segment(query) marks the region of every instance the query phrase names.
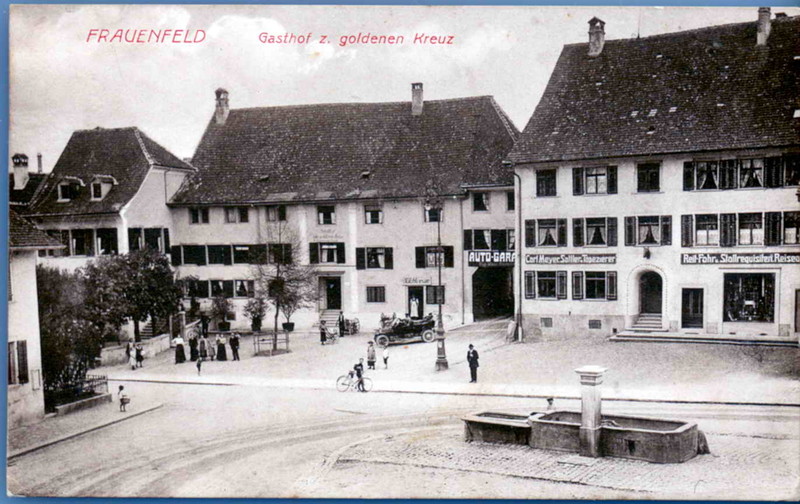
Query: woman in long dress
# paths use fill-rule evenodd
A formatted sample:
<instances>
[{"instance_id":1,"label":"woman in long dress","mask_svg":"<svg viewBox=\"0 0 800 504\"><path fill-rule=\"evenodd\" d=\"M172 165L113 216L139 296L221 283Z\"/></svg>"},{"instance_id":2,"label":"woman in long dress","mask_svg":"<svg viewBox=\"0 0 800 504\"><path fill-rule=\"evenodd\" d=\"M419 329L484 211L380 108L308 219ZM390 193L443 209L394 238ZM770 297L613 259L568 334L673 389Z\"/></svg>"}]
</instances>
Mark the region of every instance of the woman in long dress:
<instances>
[{"instance_id":1,"label":"woman in long dress","mask_svg":"<svg viewBox=\"0 0 800 504\"><path fill-rule=\"evenodd\" d=\"M199 338L198 347L199 345L199 354L200 358L205 359L207 359L208 355L207 349L208 345L207 337L203 336Z\"/></svg>"},{"instance_id":2,"label":"woman in long dress","mask_svg":"<svg viewBox=\"0 0 800 504\"><path fill-rule=\"evenodd\" d=\"M227 341L224 335L219 334L216 339L217 347L217 361L227 361L226 346Z\"/></svg>"},{"instance_id":3,"label":"woman in long dress","mask_svg":"<svg viewBox=\"0 0 800 504\"><path fill-rule=\"evenodd\" d=\"M216 346L215 341L213 341L209 339L207 342L206 346L208 355L208 359L212 361L216 359Z\"/></svg>"},{"instance_id":4,"label":"woman in long dress","mask_svg":"<svg viewBox=\"0 0 800 504\"><path fill-rule=\"evenodd\" d=\"M182 337L178 336L173 341L175 344L175 363L177 364L185 362L186 360L184 345L184 341Z\"/></svg>"},{"instance_id":5,"label":"woman in long dress","mask_svg":"<svg viewBox=\"0 0 800 504\"><path fill-rule=\"evenodd\" d=\"M130 348L128 352L128 363L133 371L134 370L135 370L137 366L136 357L136 353L135 346L131 344L130 343Z\"/></svg>"},{"instance_id":6,"label":"woman in long dress","mask_svg":"<svg viewBox=\"0 0 800 504\"><path fill-rule=\"evenodd\" d=\"M190 354L190 360L193 361L193 362L197 360L198 356L198 340L196 337L192 336L189 340Z\"/></svg>"}]
</instances>

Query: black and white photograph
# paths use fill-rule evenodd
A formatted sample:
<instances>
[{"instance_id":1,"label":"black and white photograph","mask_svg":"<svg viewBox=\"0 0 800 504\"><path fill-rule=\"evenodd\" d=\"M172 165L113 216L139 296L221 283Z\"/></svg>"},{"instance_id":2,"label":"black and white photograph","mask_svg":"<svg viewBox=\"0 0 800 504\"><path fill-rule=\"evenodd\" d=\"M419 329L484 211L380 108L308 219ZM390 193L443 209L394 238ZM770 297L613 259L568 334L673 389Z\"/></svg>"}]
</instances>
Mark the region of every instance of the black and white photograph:
<instances>
[{"instance_id":1,"label":"black and white photograph","mask_svg":"<svg viewBox=\"0 0 800 504\"><path fill-rule=\"evenodd\" d=\"M37 497L650 500L798 500L800 491L800 7L179 5L17 4L9 7L8 82L7 495Z\"/></svg>"}]
</instances>

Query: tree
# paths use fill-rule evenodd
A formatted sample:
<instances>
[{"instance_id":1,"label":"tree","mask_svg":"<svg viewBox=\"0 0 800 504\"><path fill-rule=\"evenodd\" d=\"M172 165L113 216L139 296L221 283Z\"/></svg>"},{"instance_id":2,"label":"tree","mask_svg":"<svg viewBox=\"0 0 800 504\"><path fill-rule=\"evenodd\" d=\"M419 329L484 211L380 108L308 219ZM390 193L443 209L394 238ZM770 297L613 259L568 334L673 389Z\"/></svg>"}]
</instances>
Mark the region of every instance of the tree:
<instances>
[{"instance_id":1,"label":"tree","mask_svg":"<svg viewBox=\"0 0 800 504\"><path fill-rule=\"evenodd\" d=\"M252 298L250 298L244 307L244 313L251 321L251 329L254 331L260 331L263 318L266 314L266 300L259 294Z\"/></svg>"},{"instance_id":2,"label":"tree","mask_svg":"<svg viewBox=\"0 0 800 504\"><path fill-rule=\"evenodd\" d=\"M259 257L254 258L253 273L256 293L266 293L266 300L275 310L273 332L277 335L279 314L283 311L288 320L296 310L310 305L317 300L317 275L315 266L301 262L299 255L301 242L295 233L287 225L286 221L274 221L268 226L266 231L266 245ZM273 349L277 351L277 337L273 341Z\"/></svg>"},{"instance_id":3,"label":"tree","mask_svg":"<svg viewBox=\"0 0 800 504\"><path fill-rule=\"evenodd\" d=\"M86 294L84 304L86 317L107 340L113 335L118 341L120 327L128 321L131 307L125 293L128 277L128 268L125 260L117 255L109 257L101 257L87 264L82 270Z\"/></svg>"},{"instance_id":4,"label":"tree","mask_svg":"<svg viewBox=\"0 0 800 504\"><path fill-rule=\"evenodd\" d=\"M221 294L212 298L211 313L212 320L217 320L218 329L220 322L224 322L227 314L234 310L231 300Z\"/></svg>"},{"instance_id":5,"label":"tree","mask_svg":"<svg viewBox=\"0 0 800 504\"><path fill-rule=\"evenodd\" d=\"M134 324L134 331L135 341L140 341L139 323L150 317L155 328L157 319L167 317L177 312L182 293L166 256L150 248L146 248L127 254L124 258L127 276L125 290L125 297L129 305L128 314Z\"/></svg>"}]
</instances>

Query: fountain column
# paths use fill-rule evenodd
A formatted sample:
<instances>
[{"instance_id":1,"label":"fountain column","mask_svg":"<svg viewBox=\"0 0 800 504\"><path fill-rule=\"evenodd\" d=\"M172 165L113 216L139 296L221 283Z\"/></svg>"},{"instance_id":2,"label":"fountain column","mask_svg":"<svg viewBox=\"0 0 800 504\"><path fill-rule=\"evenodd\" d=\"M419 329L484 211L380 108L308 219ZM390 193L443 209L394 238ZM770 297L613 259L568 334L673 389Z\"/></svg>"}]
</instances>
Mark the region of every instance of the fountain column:
<instances>
[{"instance_id":1,"label":"fountain column","mask_svg":"<svg viewBox=\"0 0 800 504\"><path fill-rule=\"evenodd\" d=\"M600 457L601 409L601 386L606 368L589 365L576 369L575 372L579 374L581 383L581 416L580 439L580 454L589 457Z\"/></svg>"}]
</instances>

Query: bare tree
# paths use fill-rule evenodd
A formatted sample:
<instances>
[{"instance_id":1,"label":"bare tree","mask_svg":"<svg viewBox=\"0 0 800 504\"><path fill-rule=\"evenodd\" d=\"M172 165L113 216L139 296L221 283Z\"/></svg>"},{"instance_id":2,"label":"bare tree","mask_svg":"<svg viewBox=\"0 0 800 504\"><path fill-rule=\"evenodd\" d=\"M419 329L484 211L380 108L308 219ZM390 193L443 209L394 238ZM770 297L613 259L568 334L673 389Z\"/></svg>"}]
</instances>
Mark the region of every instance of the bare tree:
<instances>
[{"instance_id":1,"label":"bare tree","mask_svg":"<svg viewBox=\"0 0 800 504\"><path fill-rule=\"evenodd\" d=\"M316 267L300 259L301 241L295 231L288 226L287 222L278 220L267 223L264 241L251 259L256 296L264 296L269 304L274 308L273 349L277 350L277 336L279 315L282 311L287 317L287 323L293 312L299 309L312 306L318 297Z\"/></svg>"}]
</instances>

